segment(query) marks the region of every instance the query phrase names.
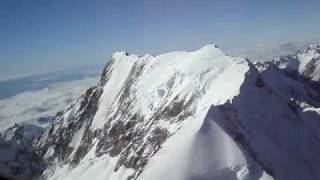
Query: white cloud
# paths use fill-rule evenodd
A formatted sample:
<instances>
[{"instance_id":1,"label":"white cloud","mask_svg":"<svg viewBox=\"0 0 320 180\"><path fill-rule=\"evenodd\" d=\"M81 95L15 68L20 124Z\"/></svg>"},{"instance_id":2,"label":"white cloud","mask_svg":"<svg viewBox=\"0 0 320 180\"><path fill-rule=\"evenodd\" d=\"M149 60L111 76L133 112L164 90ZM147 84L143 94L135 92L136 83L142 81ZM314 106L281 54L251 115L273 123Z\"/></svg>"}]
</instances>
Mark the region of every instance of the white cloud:
<instances>
[{"instance_id":1,"label":"white cloud","mask_svg":"<svg viewBox=\"0 0 320 180\"><path fill-rule=\"evenodd\" d=\"M16 123L29 123L36 124L40 126L45 126L48 124L45 120L46 118L54 116L58 111L64 110L69 103L81 95L88 88L96 82L96 78L89 78L87 79L74 81L61 83L52 84L47 88L41 90L25 92L12 97L6 99L0 100L0 132L2 132L9 127L13 126L15 122ZM44 122L38 122L40 118Z\"/></svg>"}]
</instances>

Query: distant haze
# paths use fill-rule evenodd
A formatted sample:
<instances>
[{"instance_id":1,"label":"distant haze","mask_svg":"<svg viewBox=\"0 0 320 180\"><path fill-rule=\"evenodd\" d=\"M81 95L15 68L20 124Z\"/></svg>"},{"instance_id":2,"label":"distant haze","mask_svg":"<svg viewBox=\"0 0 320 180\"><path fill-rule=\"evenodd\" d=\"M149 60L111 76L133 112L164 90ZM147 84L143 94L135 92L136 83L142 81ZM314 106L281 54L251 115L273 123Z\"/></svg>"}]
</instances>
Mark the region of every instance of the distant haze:
<instances>
[{"instance_id":1,"label":"distant haze","mask_svg":"<svg viewBox=\"0 0 320 180\"><path fill-rule=\"evenodd\" d=\"M85 0L57 0L53 1L31 0L0 0L0 79L31 74L38 74L78 66L86 66L94 64L104 64L112 52L118 50L126 50L133 53L142 54L146 53L157 54L164 52L176 50L189 50L196 49L208 43L214 43L223 49L230 50L234 49L242 52L251 53L258 43L266 47L278 43L285 43L311 41L318 37L320 26L320 0L271 0L267 1L255 0L232 0L228 1L216 0L203 0L199 1L189 0L165 0L161 1L151 0L124 1L106 0L89 1ZM243 47L248 47L248 50L243 50Z\"/></svg>"}]
</instances>

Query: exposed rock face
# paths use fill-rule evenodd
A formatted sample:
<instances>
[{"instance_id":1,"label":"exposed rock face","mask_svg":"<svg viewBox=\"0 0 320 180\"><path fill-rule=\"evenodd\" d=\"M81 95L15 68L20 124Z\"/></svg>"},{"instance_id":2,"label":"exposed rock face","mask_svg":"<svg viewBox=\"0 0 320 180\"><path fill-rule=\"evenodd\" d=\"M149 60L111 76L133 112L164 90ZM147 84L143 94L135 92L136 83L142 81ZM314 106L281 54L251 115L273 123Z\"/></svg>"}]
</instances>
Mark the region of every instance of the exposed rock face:
<instances>
[{"instance_id":1,"label":"exposed rock face","mask_svg":"<svg viewBox=\"0 0 320 180\"><path fill-rule=\"evenodd\" d=\"M266 64L253 64L246 59L229 57L212 44L191 52L174 52L153 57L149 55L143 57L122 52L115 52L104 70L98 84L92 87L81 97L62 113L57 114L55 121L48 127L40 137L34 140L32 161L44 168L35 168L40 172L40 179L133 179L150 180L172 179L181 180L190 179L194 180L205 179L300 179L304 177L311 180L320 178L317 168L320 164L320 159L316 156L320 149L319 70L319 46L312 46L304 52L280 58Z\"/></svg>"},{"instance_id":2,"label":"exposed rock face","mask_svg":"<svg viewBox=\"0 0 320 180\"><path fill-rule=\"evenodd\" d=\"M5 176L11 175L7 178L14 178L12 176L16 176L22 178L30 178L40 173L43 169L39 167L35 157L33 155L33 151L32 140L40 136L43 131L43 129L33 125L19 125L17 124L12 127L6 130L0 137L0 176Z\"/></svg>"}]
</instances>

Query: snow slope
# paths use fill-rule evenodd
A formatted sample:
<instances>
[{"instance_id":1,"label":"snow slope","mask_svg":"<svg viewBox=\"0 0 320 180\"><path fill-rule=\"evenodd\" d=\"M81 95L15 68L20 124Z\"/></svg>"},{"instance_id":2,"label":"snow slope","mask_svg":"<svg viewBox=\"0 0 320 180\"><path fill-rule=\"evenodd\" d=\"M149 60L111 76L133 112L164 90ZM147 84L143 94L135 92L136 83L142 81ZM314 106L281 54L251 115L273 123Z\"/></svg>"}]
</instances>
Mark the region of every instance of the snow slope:
<instances>
[{"instance_id":1,"label":"snow slope","mask_svg":"<svg viewBox=\"0 0 320 180\"><path fill-rule=\"evenodd\" d=\"M282 68L275 62L264 65L254 65L245 59L227 56L214 45L208 45L198 50L190 52L173 52L153 57L149 55L141 56L120 52L114 53L103 72L99 83L91 88L58 117L35 143L35 152L38 159L43 159L47 167L40 176L45 179L131 179L148 180L173 179L177 180L242 179L293 179L320 179L320 174L316 171L320 164L316 152L320 151L319 101L315 98L315 86L309 86L307 81L294 77L289 72L289 65ZM311 76L316 77L317 71Z\"/></svg>"}]
</instances>

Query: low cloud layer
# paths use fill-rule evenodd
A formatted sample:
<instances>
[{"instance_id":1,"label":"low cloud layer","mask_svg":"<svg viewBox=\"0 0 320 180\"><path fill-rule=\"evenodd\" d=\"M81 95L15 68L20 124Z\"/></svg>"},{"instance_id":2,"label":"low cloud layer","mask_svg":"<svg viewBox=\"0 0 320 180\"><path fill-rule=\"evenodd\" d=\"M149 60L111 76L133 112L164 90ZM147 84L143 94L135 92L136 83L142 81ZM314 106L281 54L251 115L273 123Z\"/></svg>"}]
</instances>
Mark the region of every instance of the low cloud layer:
<instances>
[{"instance_id":1,"label":"low cloud layer","mask_svg":"<svg viewBox=\"0 0 320 180\"><path fill-rule=\"evenodd\" d=\"M230 49L225 51L232 56L238 56L247 58L251 60L252 61L257 61L264 62L273 60L275 57L282 56L290 54L293 54L299 51L306 49L309 45L317 43L319 43L320 41L315 40L311 41L304 40L306 41L287 42L283 43L281 43L271 42L262 44L258 44L254 46L250 47L243 47L235 49Z\"/></svg>"},{"instance_id":2,"label":"low cloud layer","mask_svg":"<svg viewBox=\"0 0 320 180\"><path fill-rule=\"evenodd\" d=\"M43 127L48 124L48 120L58 112L64 110L69 103L74 100L86 91L85 90L96 82L96 78L89 78L87 79L74 81L61 83L52 84L47 88L41 90L25 92L12 97L6 99L0 100L0 132L2 132L9 127L13 126L16 123L29 123L36 124Z\"/></svg>"}]
</instances>

